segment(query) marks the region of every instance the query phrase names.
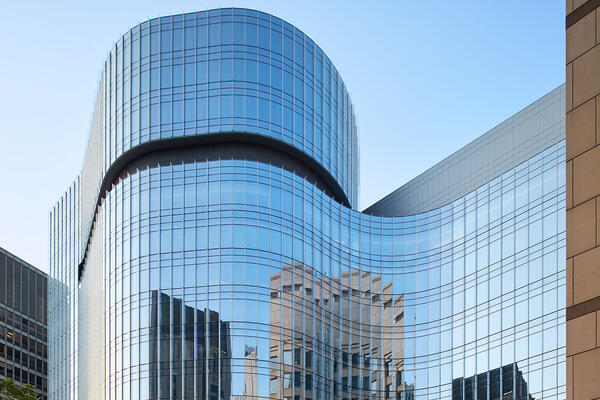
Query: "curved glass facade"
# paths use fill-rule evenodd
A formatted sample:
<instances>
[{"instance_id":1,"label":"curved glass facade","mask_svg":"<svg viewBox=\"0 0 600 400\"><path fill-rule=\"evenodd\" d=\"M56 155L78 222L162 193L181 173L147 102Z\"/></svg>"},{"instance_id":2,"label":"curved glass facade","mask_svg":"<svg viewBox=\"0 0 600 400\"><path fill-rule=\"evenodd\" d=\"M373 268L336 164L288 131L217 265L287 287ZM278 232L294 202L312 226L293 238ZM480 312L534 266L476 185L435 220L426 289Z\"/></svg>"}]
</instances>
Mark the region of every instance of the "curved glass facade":
<instances>
[{"instance_id":1,"label":"curved glass facade","mask_svg":"<svg viewBox=\"0 0 600 400\"><path fill-rule=\"evenodd\" d=\"M161 18L142 23L123 36L114 47L105 65L104 78L106 129L104 148L104 163L106 171L117 158L129 149L142 143L159 139L231 132L251 133L276 139L301 150L324 167L339 183L351 204L357 204L358 176L358 157L357 130L351 102L343 81L329 59L313 41L293 26L271 15L251 10L237 9L223 9Z\"/></svg>"},{"instance_id":2,"label":"curved glass facade","mask_svg":"<svg viewBox=\"0 0 600 400\"><path fill-rule=\"evenodd\" d=\"M297 29L275 17L251 10L225 9L155 19L137 26L121 39L108 59L101 86L102 163L85 162L98 170L99 201L87 199L78 180L51 213L51 273L55 292L67 300L50 302L50 394L57 398L164 399L202 398L219 399L276 398L293 400L369 398L420 399L479 399L564 398L565 201L564 144L563 140L450 204L423 214L393 217L370 216L344 206L327 188L291 166L298 160L282 146L277 163L266 157L256 157L249 147L228 137L233 151L206 154L213 144L185 142L185 150L161 150L161 144L180 137L237 132L268 137L295 147L330 172L351 204L356 204L358 186L357 135L351 103L339 75L321 50ZM107 187L104 174L133 148L155 140L158 144L148 156L129 160ZM88 208L95 208L89 238L85 221Z\"/></svg>"}]
</instances>

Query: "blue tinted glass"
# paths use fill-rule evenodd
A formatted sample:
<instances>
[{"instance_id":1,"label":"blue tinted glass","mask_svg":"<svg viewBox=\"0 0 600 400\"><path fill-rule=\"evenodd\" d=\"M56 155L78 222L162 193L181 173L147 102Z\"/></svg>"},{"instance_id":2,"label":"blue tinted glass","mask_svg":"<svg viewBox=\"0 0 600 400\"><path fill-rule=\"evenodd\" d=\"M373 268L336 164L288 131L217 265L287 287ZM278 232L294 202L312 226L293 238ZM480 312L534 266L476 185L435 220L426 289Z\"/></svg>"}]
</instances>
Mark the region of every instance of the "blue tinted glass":
<instances>
[{"instance_id":1,"label":"blue tinted glass","mask_svg":"<svg viewBox=\"0 0 600 400\"><path fill-rule=\"evenodd\" d=\"M221 44L229 44L233 43L233 24L231 23L222 23L221 26Z\"/></svg>"},{"instance_id":2,"label":"blue tinted glass","mask_svg":"<svg viewBox=\"0 0 600 400\"><path fill-rule=\"evenodd\" d=\"M173 85L172 78L172 71L171 66L167 66L165 67L161 67L160 72L161 89L162 88L167 88L172 86ZM152 88L155 88L154 84L151 84ZM153 72L156 70L152 70L152 76L154 75Z\"/></svg>"},{"instance_id":3,"label":"blue tinted glass","mask_svg":"<svg viewBox=\"0 0 600 400\"><path fill-rule=\"evenodd\" d=\"M257 68L258 70L257 62L253 60L246 60L246 81L251 82L257 82L257 72L258 74Z\"/></svg>"},{"instance_id":4,"label":"blue tinted glass","mask_svg":"<svg viewBox=\"0 0 600 400\"><path fill-rule=\"evenodd\" d=\"M168 30L166 31L162 31L161 34L161 42L160 44L161 48L161 52L170 52L172 49L171 41L172 39L171 32L172 31Z\"/></svg>"},{"instance_id":5,"label":"blue tinted glass","mask_svg":"<svg viewBox=\"0 0 600 400\"><path fill-rule=\"evenodd\" d=\"M188 27L186 28L185 29L185 49L194 49L196 46L196 31L195 27Z\"/></svg>"},{"instance_id":6,"label":"blue tinted glass","mask_svg":"<svg viewBox=\"0 0 600 400\"><path fill-rule=\"evenodd\" d=\"M245 32L245 27L243 23L235 22L233 25L233 42L236 44L244 44Z\"/></svg>"},{"instance_id":7,"label":"blue tinted glass","mask_svg":"<svg viewBox=\"0 0 600 400\"><path fill-rule=\"evenodd\" d=\"M221 61L221 73L220 80L223 81L229 81L233 79L233 60L229 59L225 59Z\"/></svg>"},{"instance_id":8,"label":"blue tinted glass","mask_svg":"<svg viewBox=\"0 0 600 400\"><path fill-rule=\"evenodd\" d=\"M246 24L246 29L245 44L251 46L256 46L257 44L257 26L253 24L249 23Z\"/></svg>"},{"instance_id":9,"label":"blue tinted glass","mask_svg":"<svg viewBox=\"0 0 600 400\"><path fill-rule=\"evenodd\" d=\"M245 64L243 59L235 58L233 60L233 79L237 81L242 81L244 80L245 72Z\"/></svg>"},{"instance_id":10,"label":"blue tinted glass","mask_svg":"<svg viewBox=\"0 0 600 400\"><path fill-rule=\"evenodd\" d=\"M194 85L196 82L196 65L194 64L188 63L190 64L185 64L184 69L184 81L186 85Z\"/></svg>"},{"instance_id":11,"label":"blue tinted glass","mask_svg":"<svg viewBox=\"0 0 600 400\"><path fill-rule=\"evenodd\" d=\"M202 47L206 47L208 44L208 26L206 25L202 25L197 27L197 47L202 48Z\"/></svg>"},{"instance_id":12,"label":"blue tinted glass","mask_svg":"<svg viewBox=\"0 0 600 400\"><path fill-rule=\"evenodd\" d=\"M337 185L355 206L358 186L357 135L351 100L336 69L322 51L298 30L276 18L252 10L222 9L157 19L133 29L110 56L103 78L103 146L98 177L138 143L160 139L209 134L211 143L227 133L227 142L208 146L175 148L156 157L153 152L107 189L97 207L89 249L81 289L103 280L104 319L108 365L105 389L114 398L137 398L252 397L356 398L499 398L518 394L501 391L514 388L522 398L564 397L564 319L564 174L561 168L564 141L442 208L411 216L374 217L340 204L342 196L330 194ZM68 253L76 232L86 232L84 196L73 188L71 216L53 216L53 236L57 254ZM232 132L265 136L285 144L276 152L256 144L240 146ZM71 280L80 260L52 267ZM305 155L291 162L286 155L288 145ZM308 156L316 166L303 162Z\"/></svg>"},{"instance_id":13,"label":"blue tinted glass","mask_svg":"<svg viewBox=\"0 0 600 400\"><path fill-rule=\"evenodd\" d=\"M210 46L215 46L220 44L221 37L221 28L219 24L213 23L209 25L209 34Z\"/></svg>"},{"instance_id":14,"label":"blue tinted glass","mask_svg":"<svg viewBox=\"0 0 600 400\"><path fill-rule=\"evenodd\" d=\"M184 42L184 31L181 29L177 29L173 31L173 49L174 51L178 51L183 50Z\"/></svg>"},{"instance_id":15,"label":"blue tinted glass","mask_svg":"<svg viewBox=\"0 0 600 400\"><path fill-rule=\"evenodd\" d=\"M182 86L184 81L183 66L184 65L174 65L172 71L172 85L175 87Z\"/></svg>"},{"instance_id":16,"label":"blue tinted glass","mask_svg":"<svg viewBox=\"0 0 600 400\"><path fill-rule=\"evenodd\" d=\"M154 55L159 53L160 45L160 36L158 32L157 32L150 34L150 55Z\"/></svg>"}]
</instances>

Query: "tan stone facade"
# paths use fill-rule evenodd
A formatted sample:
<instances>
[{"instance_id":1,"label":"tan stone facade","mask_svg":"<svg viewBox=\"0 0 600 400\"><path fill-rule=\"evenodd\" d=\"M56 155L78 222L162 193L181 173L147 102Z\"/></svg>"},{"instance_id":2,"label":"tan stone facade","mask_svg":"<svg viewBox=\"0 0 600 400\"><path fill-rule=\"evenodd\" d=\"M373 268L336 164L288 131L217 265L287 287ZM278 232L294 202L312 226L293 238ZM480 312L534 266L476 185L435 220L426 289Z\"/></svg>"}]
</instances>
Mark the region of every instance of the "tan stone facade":
<instances>
[{"instance_id":1,"label":"tan stone facade","mask_svg":"<svg viewBox=\"0 0 600 400\"><path fill-rule=\"evenodd\" d=\"M566 0L566 164L567 272L567 399L600 399L600 200L600 94L600 15L599 2L594 0Z\"/></svg>"}]
</instances>

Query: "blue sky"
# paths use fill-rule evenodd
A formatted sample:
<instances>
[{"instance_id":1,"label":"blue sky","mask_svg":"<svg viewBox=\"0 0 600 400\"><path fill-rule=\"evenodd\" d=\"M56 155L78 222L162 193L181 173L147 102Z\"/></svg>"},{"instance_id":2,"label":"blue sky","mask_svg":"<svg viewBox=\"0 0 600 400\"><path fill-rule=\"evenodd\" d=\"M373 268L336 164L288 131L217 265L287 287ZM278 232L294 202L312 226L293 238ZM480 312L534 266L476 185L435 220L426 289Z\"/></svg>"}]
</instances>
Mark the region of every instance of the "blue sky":
<instances>
[{"instance_id":1,"label":"blue sky","mask_svg":"<svg viewBox=\"0 0 600 400\"><path fill-rule=\"evenodd\" d=\"M206 1L105 1L99 2L64 1L54 2L5 2L0 8L3 21L0 28L0 246L47 272L48 262L48 211L81 170L102 64L111 46L128 29L140 22L158 16L204 9L232 6L255 8L281 17L305 32L328 54L340 72L349 90L357 115L361 149L361 210L460 148L554 88L564 82L564 0L380 1Z\"/></svg>"}]
</instances>

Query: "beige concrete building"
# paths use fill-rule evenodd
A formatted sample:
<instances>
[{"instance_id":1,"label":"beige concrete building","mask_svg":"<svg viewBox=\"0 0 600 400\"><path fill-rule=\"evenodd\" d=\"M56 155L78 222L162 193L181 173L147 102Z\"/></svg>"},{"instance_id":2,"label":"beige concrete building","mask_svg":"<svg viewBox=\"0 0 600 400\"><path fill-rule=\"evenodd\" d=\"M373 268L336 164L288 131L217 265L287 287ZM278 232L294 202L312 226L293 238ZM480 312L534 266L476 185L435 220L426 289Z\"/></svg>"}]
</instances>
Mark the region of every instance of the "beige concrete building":
<instances>
[{"instance_id":1,"label":"beige concrete building","mask_svg":"<svg viewBox=\"0 0 600 400\"><path fill-rule=\"evenodd\" d=\"M566 145L567 269L567 399L600 399L600 219L600 126L597 119L600 114L600 11L600 1L567 0L566 5Z\"/></svg>"}]
</instances>

